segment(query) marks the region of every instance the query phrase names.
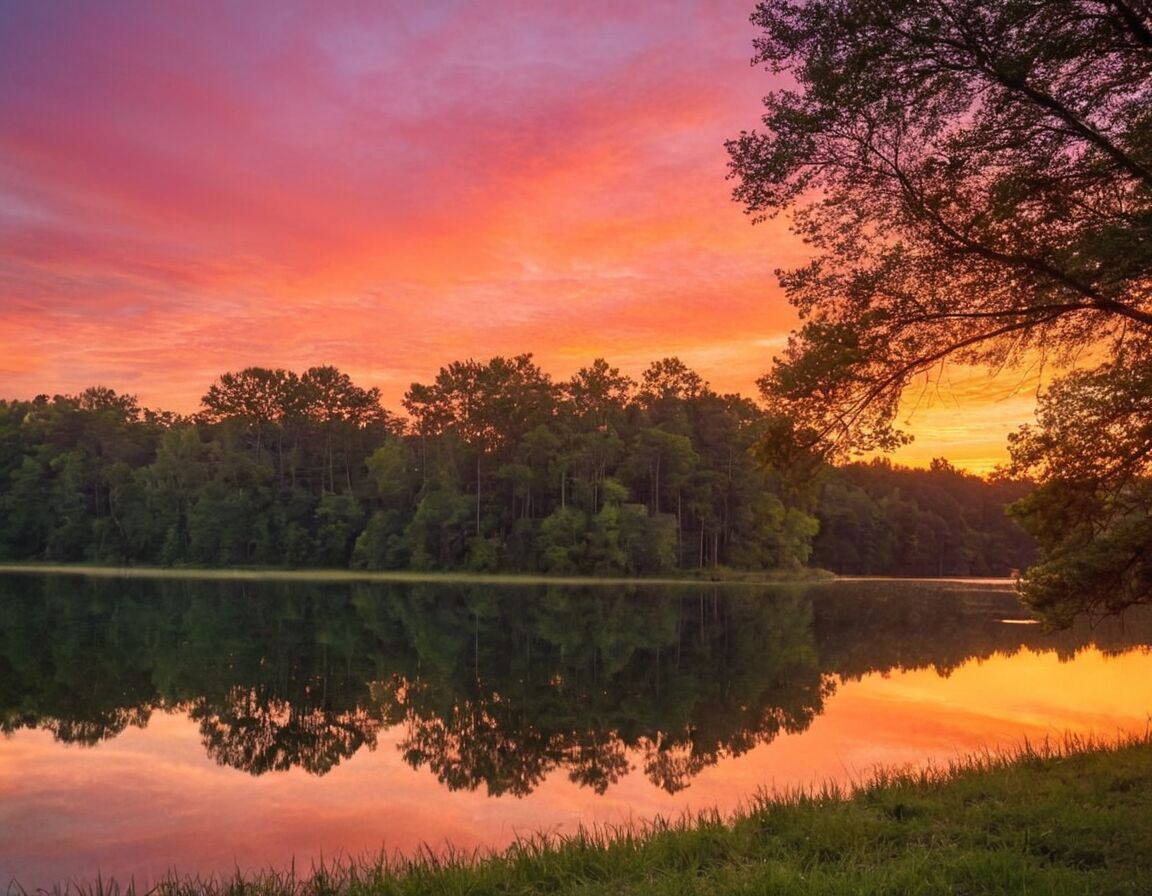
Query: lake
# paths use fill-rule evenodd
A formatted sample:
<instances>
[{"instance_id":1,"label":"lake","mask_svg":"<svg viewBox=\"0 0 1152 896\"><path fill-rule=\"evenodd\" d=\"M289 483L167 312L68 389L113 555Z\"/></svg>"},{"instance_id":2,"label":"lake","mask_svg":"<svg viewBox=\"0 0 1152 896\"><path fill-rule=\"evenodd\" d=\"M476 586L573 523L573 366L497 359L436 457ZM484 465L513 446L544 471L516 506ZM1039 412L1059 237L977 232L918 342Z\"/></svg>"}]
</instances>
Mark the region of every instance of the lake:
<instances>
[{"instance_id":1,"label":"lake","mask_svg":"<svg viewBox=\"0 0 1152 896\"><path fill-rule=\"evenodd\" d=\"M518 836L644 821L712 808L731 813L757 792L860 780L878 765L908 765L1066 735L1144 733L1152 713L1152 620L1147 613L1053 635L1030 623L1007 582L842 581L807 585L543 586L471 583L104 577L2 573L0 594L0 884L15 879L28 891L63 881L114 877L146 887L169 871L203 876L380 852L501 849Z\"/></svg>"}]
</instances>

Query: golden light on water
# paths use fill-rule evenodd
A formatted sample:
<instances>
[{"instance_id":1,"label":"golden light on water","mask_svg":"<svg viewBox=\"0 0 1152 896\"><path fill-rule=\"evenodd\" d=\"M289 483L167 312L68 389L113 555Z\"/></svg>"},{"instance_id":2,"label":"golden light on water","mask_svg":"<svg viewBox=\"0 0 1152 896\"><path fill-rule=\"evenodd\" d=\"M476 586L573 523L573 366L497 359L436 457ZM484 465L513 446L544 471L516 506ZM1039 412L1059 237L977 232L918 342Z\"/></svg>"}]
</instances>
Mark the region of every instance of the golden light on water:
<instances>
[{"instance_id":1,"label":"golden light on water","mask_svg":"<svg viewBox=\"0 0 1152 896\"><path fill-rule=\"evenodd\" d=\"M197 726L179 713L155 713L145 730L133 729L93 749L60 746L46 731L22 732L4 741L0 780L0 826L8 835L0 846L0 870L30 884L59 875L134 875L138 885L153 881L170 866L229 874L237 868L285 867L292 858L377 853L381 847L408 852L428 847L501 848L518 837L540 832L573 832L580 824L618 824L716 807L731 813L757 792L788 791L829 781L849 784L867 779L876 768L947 763L957 757L1049 741L1059 746L1068 735L1105 740L1145 733L1152 715L1152 651L1141 648L1110 657L1091 647L1062 663L1055 653L1026 651L963 664L944 678L928 669L869 675L841 683L811 727L702 770L687 789L673 796L655 787L635 768L601 798L554 773L526 799L490 798L482 792L448 792L427 769L414 770L402 761L397 749L405 734L400 728L384 731L375 750L361 751L322 778L296 770L255 777L216 765L205 757Z\"/></svg>"}]
</instances>

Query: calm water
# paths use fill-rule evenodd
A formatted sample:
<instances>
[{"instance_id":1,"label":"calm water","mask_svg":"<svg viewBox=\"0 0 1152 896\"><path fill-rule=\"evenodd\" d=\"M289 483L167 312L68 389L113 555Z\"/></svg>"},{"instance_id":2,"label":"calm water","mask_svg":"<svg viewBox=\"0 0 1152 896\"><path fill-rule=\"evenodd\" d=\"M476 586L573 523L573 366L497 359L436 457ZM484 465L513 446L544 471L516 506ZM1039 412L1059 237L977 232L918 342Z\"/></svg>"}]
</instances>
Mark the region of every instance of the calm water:
<instances>
[{"instance_id":1,"label":"calm water","mask_svg":"<svg viewBox=\"0 0 1152 896\"><path fill-rule=\"evenodd\" d=\"M110 579L0 574L0 885L14 878L27 889L101 874L148 885L173 867L182 874L231 874L236 868L307 866L321 856L444 847L499 848L518 835L668 816L715 806L731 812L757 791L863 777L878 764L906 764L1069 733L1144 732L1152 710L1152 628L1148 616L1053 636L1027 624L1007 584L872 581L770 588L734 586L532 588L520 586Z\"/></svg>"}]
</instances>

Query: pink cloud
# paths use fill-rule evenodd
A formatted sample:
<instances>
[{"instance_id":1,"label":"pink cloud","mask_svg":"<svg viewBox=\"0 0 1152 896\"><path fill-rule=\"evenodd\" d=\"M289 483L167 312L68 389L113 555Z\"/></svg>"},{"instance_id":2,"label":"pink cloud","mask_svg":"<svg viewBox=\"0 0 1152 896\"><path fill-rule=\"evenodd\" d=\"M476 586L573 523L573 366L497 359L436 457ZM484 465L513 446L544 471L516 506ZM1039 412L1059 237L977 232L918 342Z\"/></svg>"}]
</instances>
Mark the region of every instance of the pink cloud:
<instances>
[{"instance_id":1,"label":"pink cloud","mask_svg":"<svg viewBox=\"0 0 1152 896\"><path fill-rule=\"evenodd\" d=\"M407 385L459 357L534 352L545 369L565 372L600 355L649 361L672 354L696 360L705 378L747 395L794 318L775 285L771 270L800 261L804 249L780 221L754 229L729 196L723 140L755 124L769 76L748 66L753 33L745 0L653 5L447 2L393 7L351 0L324 4L121 4L65 13L49 4L22 4L0 35L0 346L0 392L11 397L81 389L96 382L139 393L144 403L188 411L218 373L252 364L337 364L396 403Z\"/></svg>"}]
</instances>

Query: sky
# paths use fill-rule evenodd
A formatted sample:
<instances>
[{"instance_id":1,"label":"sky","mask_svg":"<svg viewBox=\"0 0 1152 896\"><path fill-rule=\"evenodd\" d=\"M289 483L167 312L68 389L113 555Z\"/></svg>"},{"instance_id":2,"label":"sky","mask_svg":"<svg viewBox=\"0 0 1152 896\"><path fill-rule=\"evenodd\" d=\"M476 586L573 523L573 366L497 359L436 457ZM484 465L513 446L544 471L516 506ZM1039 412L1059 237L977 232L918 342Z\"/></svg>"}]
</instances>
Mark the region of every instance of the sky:
<instances>
[{"instance_id":1,"label":"sky","mask_svg":"<svg viewBox=\"0 0 1152 896\"><path fill-rule=\"evenodd\" d=\"M393 412L412 382L428 382L450 361L526 353L558 380L601 356L633 377L658 358L677 356L720 391L749 395L797 321L772 272L802 263L806 250L781 219L754 226L732 198L724 141L756 126L772 75L752 64L751 0L601 2L327 0L315 3L122 0L4 0L0 5L0 399L77 392L97 384L135 395L144 406L189 413L220 374L255 365L296 370L333 364L363 387L377 386ZM906 423L918 440L895 458L915 465L938 455L980 472L1003 460L1005 435L1029 417L1033 400L1024 381L991 383L981 374L953 371L937 384L909 392Z\"/></svg>"}]
</instances>

